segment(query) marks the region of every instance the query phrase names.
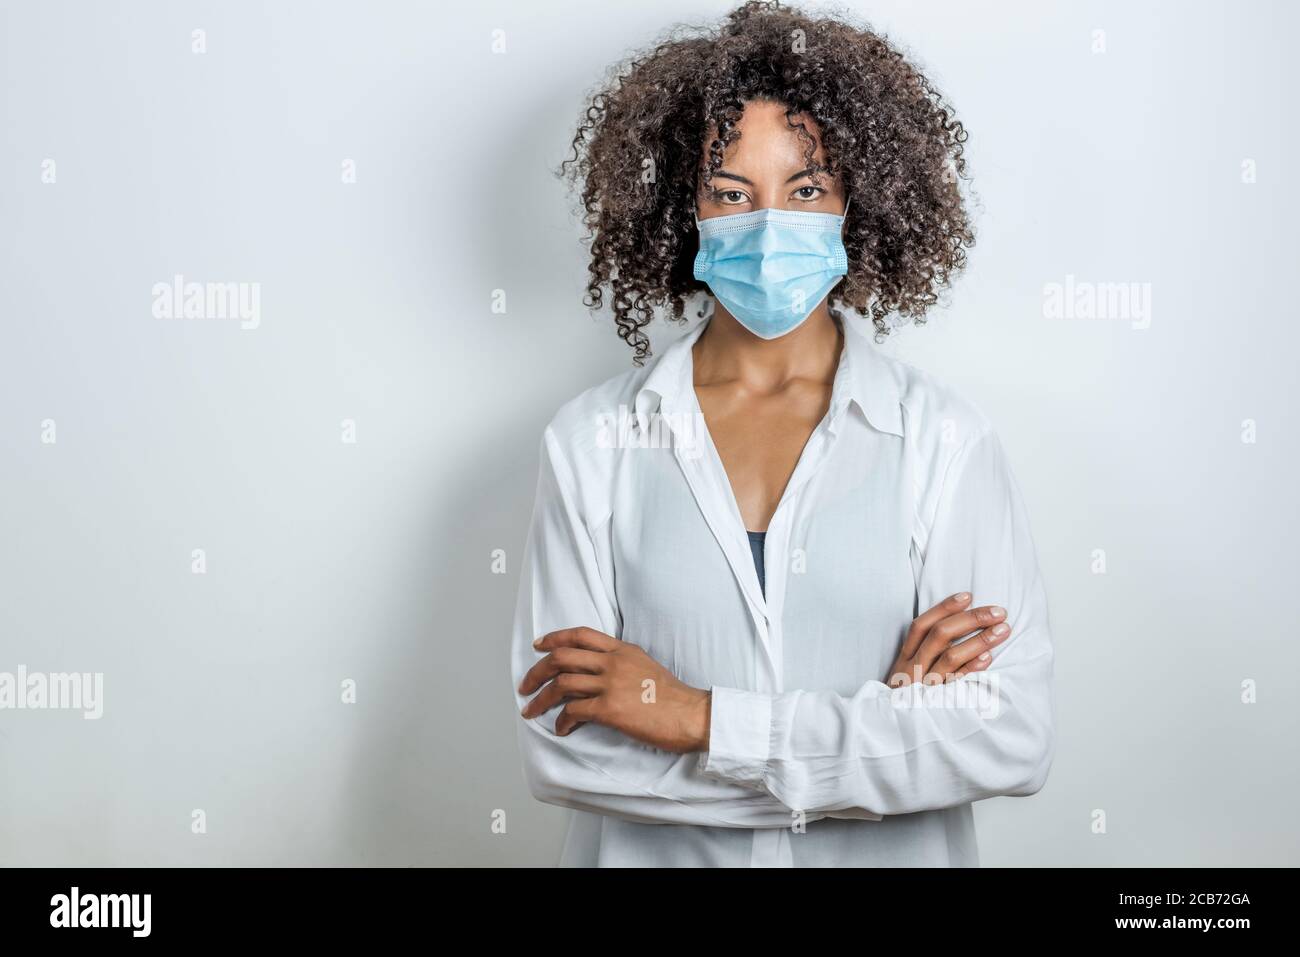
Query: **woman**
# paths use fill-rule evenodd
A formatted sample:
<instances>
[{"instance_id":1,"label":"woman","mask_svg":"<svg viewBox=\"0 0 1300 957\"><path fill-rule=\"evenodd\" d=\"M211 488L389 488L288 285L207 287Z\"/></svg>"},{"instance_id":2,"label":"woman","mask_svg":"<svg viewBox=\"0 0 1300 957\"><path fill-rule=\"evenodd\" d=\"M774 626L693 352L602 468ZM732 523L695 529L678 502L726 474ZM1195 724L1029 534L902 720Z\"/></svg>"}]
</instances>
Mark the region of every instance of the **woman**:
<instances>
[{"instance_id":1,"label":"woman","mask_svg":"<svg viewBox=\"0 0 1300 957\"><path fill-rule=\"evenodd\" d=\"M772 3L746 3L715 33L665 41L592 100L566 165L580 183L592 241L588 305L600 306L607 288L620 335L636 350L634 368L567 403L544 430L536 505L524 561L511 658L526 776L537 799L574 809L562 863L597 865L861 866L978 864L971 802L996 795L1031 795L1043 786L1053 754L1052 653L1045 598L1022 499L996 434L978 409L926 374L879 354L859 328L868 317L883 336L891 313L920 320L974 243L960 193L965 132L927 81L879 36L835 19L815 19ZM712 299L712 314L647 365L651 344L643 330L658 304L679 319L695 295Z\"/></svg>"}]
</instances>

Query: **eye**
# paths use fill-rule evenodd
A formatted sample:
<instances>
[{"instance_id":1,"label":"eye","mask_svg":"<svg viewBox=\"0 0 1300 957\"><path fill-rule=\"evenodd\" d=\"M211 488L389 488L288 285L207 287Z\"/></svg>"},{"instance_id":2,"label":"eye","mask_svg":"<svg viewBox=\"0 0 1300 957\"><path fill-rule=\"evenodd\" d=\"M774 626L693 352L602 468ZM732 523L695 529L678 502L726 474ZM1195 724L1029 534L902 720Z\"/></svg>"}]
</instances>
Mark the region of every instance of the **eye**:
<instances>
[{"instance_id":1,"label":"eye","mask_svg":"<svg viewBox=\"0 0 1300 957\"><path fill-rule=\"evenodd\" d=\"M824 188L812 185L801 187L794 192L794 197L803 201L815 201L819 199L827 192Z\"/></svg>"},{"instance_id":2,"label":"eye","mask_svg":"<svg viewBox=\"0 0 1300 957\"><path fill-rule=\"evenodd\" d=\"M743 191L735 189L729 190L716 190L710 195L713 201L723 205L737 205L745 202L749 198Z\"/></svg>"}]
</instances>

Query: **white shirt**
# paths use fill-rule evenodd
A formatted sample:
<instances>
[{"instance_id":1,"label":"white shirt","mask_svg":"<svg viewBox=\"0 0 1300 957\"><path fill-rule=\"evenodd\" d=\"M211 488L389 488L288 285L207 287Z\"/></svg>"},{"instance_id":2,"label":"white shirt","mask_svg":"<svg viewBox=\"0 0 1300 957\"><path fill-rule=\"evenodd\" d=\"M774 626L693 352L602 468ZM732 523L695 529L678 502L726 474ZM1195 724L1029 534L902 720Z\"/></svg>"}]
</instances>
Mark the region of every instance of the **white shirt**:
<instances>
[{"instance_id":1,"label":"white shirt","mask_svg":"<svg viewBox=\"0 0 1300 957\"><path fill-rule=\"evenodd\" d=\"M1043 786L1054 754L1053 656L1045 593L1021 495L997 436L981 411L927 374L882 354L858 331L847 329L828 412L810 438L769 524L765 544L766 596L760 587L743 520L694 392L691 347L705 327L703 323L648 364L588 390L561 408L544 432L535 509L524 555L511 654L513 687L541 656L532 640L561 628L587 626L638 645L688 685L712 689L710 750L682 755L656 749L592 722L562 738L552 733L559 708L518 725L525 775L536 799L573 809L561 864L598 866L976 866L978 861L971 802L997 795L1030 795ZM1002 605L1012 630L985 671L938 685L891 688L884 682L914 616L962 590L972 592L971 605ZM529 700L515 692L516 711Z\"/></svg>"}]
</instances>

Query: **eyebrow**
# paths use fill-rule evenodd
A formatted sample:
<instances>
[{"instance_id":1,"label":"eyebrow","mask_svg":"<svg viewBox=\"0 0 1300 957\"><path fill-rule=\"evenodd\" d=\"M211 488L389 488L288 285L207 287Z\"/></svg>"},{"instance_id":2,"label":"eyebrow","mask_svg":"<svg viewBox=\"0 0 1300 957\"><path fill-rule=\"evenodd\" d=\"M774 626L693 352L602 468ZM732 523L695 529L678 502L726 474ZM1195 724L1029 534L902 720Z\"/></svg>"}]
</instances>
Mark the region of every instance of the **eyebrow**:
<instances>
[{"instance_id":1,"label":"eyebrow","mask_svg":"<svg viewBox=\"0 0 1300 957\"><path fill-rule=\"evenodd\" d=\"M750 186L754 185L753 182L746 177L723 170L718 170L713 174L715 178L725 178L737 181ZM810 167L790 176L785 182L788 184L810 175L814 172L814 168Z\"/></svg>"}]
</instances>

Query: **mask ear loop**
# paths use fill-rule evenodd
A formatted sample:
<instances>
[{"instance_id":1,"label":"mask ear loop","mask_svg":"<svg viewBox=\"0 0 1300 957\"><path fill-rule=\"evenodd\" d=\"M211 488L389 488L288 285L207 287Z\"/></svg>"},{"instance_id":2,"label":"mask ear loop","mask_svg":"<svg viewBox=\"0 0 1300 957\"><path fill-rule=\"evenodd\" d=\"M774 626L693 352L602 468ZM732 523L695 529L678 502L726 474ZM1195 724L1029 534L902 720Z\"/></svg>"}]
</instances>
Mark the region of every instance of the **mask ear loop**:
<instances>
[{"instance_id":1,"label":"mask ear loop","mask_svg":"<svg viewBox=\"0 0 1300 957\"><path fill-rule=\"evenodd\" d=\"M846 199L844 211L841 215L842 219L841 228L841 240L843 235L843 231L847 225L847 215L852 199L851 195ZM828 309L831 313L832 317L836 324L843 328L843 317L839 315L836 310L830 309L828 300Z\"/></svg>"},{"instance_id":2,"label":"mask ear loop","mask_svg":"<svg viewBox=\"0 0 1300 957\"><path fill-rule=\"evenodd\" d=\"M711 319L714 313L716 306L716 301L711 294L706 293L705 300L701 302L697 312L697 318L706 319ZM692 203L693 211L693 216L698 234L700 228L701 222L698 216L698 202L694 199Z\"/></svg>"}]
</instances>

